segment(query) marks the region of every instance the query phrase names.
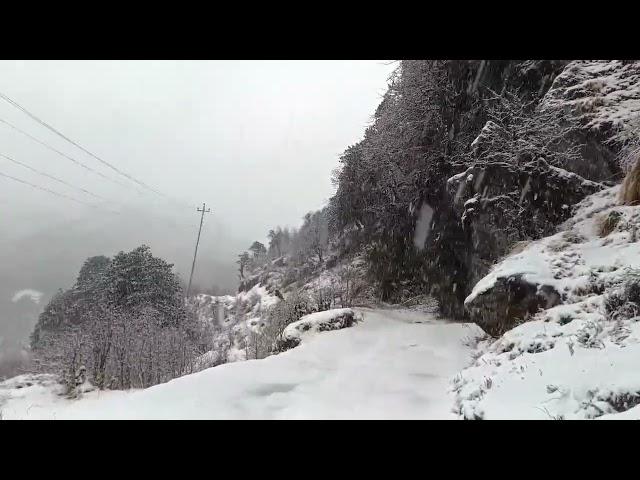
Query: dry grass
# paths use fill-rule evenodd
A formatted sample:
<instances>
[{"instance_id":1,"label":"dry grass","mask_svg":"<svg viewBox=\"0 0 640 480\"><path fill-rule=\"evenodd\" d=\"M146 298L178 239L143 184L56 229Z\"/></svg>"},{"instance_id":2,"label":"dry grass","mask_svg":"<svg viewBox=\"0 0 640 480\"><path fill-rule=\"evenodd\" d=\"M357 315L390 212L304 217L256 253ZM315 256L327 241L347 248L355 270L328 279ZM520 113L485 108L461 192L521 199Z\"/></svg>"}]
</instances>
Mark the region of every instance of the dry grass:
<instances>
[{"instance_id":1,"label":"dry grass","mask_svg":"<svg viewBox=\"0 0 640 480\"><path fill-rule=\"evenodd\" d=\"M615 230L620 220L622 215L618 212L614 211L610 211L607 215L602 215L597 218L596 223L598 234L601 238L607 237L610 234Z\"/></svg>"},{"instance_id":2,"label":"dry grass","mask_svg":"<svg viewBox=\"0 0 640 480\"><path fill-rule=\"evenodd\" d=\"M508 256L514 255L520 253L525 250L525 248L532 242L529 240L524 240L526 241L521 241L515 242L511 248L510 249L507 255Z\"/></svg>"},{"instance_id":3,"label":"dry grass","mask_svg":"<svg viewBox=\"0 0 640 480\"><path fill-rule=\"evenodd\" d=\"M640 205L640 154L638 154L631 168L627 173L620 190L620 202L625 205Z\"/></svg>"}]
</instances>

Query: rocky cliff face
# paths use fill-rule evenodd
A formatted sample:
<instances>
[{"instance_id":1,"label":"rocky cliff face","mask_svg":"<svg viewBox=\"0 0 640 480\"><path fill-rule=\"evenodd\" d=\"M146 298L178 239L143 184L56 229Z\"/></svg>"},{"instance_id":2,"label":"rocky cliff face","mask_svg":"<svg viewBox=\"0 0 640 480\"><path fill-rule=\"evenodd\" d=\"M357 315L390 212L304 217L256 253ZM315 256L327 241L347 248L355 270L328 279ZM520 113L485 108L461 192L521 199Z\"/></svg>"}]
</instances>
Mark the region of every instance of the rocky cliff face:
<instances>
[{"instance_id":1,"label":"rocky cliff face","mask_svg":"<svg viewBox=\"0 0 640 480\"><path fill-rule=\"evenodd\" d=\"M467 248L465 254L468 285L475 285L486 273L488 268L507 253L519 241L539 238L554 233L557 225L569 218L572 211L571 207L586 196L602 189L602 185L548 164L541 158L520 166L506 163L490 163L474 166L451 178L447 183L454 210L458 215ZM552 292L538 292L534 285L527 284L516 276L500 284L491 300L492 305L467 305L467 311L472 314L472 319L486 330L490 325L503 323L503 318L521 317L527 312L535 312L540 304L548 305L558 297Z\"/></svg>"},{"instance_id":2,"label":"rocky cliff face","mask_svg":"<svg viewBox=\"0 0 640 480\"><path fill-rule=\"evenodd\" d=\"M515 60L483 61L403 61L361 142L347 149L341 158L337 191L327 208L338 258L357 253L367 268L360 277L376 289L372 297L393 303L427 294L435 295L446 317L472 318L488 329L501 328L513 320L558 302L558 292L529 284L518 276L497 283L496 296L464 305L475 284L516 247L555 233L558 226L573 214L573 206L587 196L611 186L622 178L621 152L636 140L633 134L640 109L640 62ZM303 285L332 267L328 265L269 265L241 283L240 292L262 284L272 293L294 284ZM427 222L422 212L429 212Z\"/></svg>"},{"instance_id":3,"label":"rocky cliff face","mask_svg":"<svg viewBox=\"0 0 640 480\"><path fill-rule=\"evenodd\" d=\"M488 89L502 84L503 90L517 86L520 93L511 103L503 100L488 116L488 120L479 131L457 173L449 178L439 198L431 203L436 209L433 245L440 244L436 250L449 259L445 265L440 257L440 279L436 288L442 297L454 298L450 303L459 305L479 280L519 242L528 242L555 233L558 226L572 215L574 205L587 196L603 189L621 179L620 151L631 141L640 109L640 64L636 62L608 61L539 62L526 61L504 64L501 75L482 74ZM549 307L559 302L559 293L525 282L521 277L513 276L496 282L492 296L480 298L451 313L463 316L470 315L480 325L492 331L508 325L516 318L522 318L542 307Z\"/></svg>"}]
</instances>

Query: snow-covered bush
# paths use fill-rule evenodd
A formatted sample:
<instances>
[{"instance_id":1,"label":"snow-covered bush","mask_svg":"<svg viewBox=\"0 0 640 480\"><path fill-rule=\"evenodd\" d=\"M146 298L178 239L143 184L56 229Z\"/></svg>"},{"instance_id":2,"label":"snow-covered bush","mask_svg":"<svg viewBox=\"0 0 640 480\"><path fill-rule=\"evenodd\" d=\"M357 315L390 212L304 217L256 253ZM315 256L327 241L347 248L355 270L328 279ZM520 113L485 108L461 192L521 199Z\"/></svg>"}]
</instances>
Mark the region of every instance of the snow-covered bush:
<instances>
[{"instance_id":1,"label":"snow-covered bush","mask_svg":"<svg viewBox=\"0 0 640 480\"><path fill-rule=\"evenodd\" d=\"M362 320L362 315L349 308L342 308L312 313L303 317L299 320L288 325L283 332L282 337L289 347L298 345L305 334L336 330L351 327Z\"/></svg>"},{"instance_id":2,"label":"snow-covered bush","mask_svg":"<svg viewBox=\"0 0 640 480\"><path fill-rule=\"evenodd\" d=\"M69 326L57 331L47 331L44 335L36 357L41 371L57 371L69 394L73 395L76 388L83 382L77 383L78 371L83 370L86 380L96 387L114 389L144 388L167 381L195 370L197 356L212 347L205 341L205 332L193 323L187 322L174 326L163 325L162 314L151 308L145 308L135 312L127 312L108 310L96 310L80 326Z\"/></svg>"},{"instance_id":3,"label":"snow-covered bush","mask_svg":"<svg viewBox=\"0 0 640 480\"><path fill-rule=\"evenodd\" d=\"M326 286L317 288L313 291L311 295L317 311L322 311L331 309L333 307L336 297L336 291L335 286L331 284Z\"/></svg>"},{"instance_id":4,"label":"snow-covered bush","mask_svg":"<svg viewBox=\"0 0 640 480\"><path fill-rule=\"evenodd\" d=\"M265 319L254 329L250 330L247 346L248 358L263 358L267 356L287 349L289 346L283 334L287 326L292 323L297 321L305 315L314 310L313 303L305 291L298 290L293 290L281 301L270 307Z\"/></svg>"},{"instance_id":5,"label":"snow-covered bush","mask_svg":"<svg viewBox=\"0 0 640 480\"><path fill-rule=\"evenodd\" d=\"M621 318L627 319L634 318L640 315L640 270L636 269L629 269L624 277L622 286L615 290L605 296L604 301L605 310L609 318L615 320Z\"/></svg>"},{"instance_id":6,"label":"snow-covered bush","mask_svg":"<svg viewBox=\"0 0 640 480\"><path fill-rule=\"evenodd\" d=\"M358 267L359 264L349 263L339 267L337 271L337 294L339 295L340 301L342 307L351 307L358 301L366 289L366 285L362 273Z\"/></svg>"}]
</instances>

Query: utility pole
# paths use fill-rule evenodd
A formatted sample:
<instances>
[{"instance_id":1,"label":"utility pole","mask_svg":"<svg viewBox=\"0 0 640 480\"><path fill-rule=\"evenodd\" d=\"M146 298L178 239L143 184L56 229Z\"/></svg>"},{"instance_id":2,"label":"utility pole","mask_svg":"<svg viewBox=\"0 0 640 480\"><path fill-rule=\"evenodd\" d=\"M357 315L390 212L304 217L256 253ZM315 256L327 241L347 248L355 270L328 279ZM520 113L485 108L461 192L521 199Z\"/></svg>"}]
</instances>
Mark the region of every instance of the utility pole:
<instances>
[{"instance_id":1,"label":"utility pole","mask_svg":"<svg viewBox=\"0 0 640 480\"><path fill-rule=\"evenodd\" d=\"M188 298L190 292L192 281L195 266L198 247L203 222L204 212L209 213L211 209L205 209L205 203L203 203L202 209L197 208L197 212L202 212L200 224L197 239L192 266L186 297Z\"/></svg>"}]
</instances>

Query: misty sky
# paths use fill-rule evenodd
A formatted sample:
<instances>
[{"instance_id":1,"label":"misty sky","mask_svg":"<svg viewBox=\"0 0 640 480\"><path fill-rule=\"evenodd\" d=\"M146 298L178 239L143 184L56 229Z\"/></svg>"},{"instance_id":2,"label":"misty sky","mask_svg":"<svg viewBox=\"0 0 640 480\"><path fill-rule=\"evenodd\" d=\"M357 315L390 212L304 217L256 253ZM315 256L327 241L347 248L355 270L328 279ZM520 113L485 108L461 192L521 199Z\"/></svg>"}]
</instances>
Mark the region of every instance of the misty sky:
<instances>
[{"instance_id":1,"label":"misty sky","mask_svg":"<svg viewBox=\"0 0 640 480\"><path fill-rule=\"evenodd\" d=\"M387 78L393 66L381 61L0 61L0 91L10 97L94 153L160 191L194 205L206 201L239 238L264 237L266 229L278 223L296 225L306 210L319 207L331 194L330 173L343 149L358 140L385 90ZM0 152L36 166L116 202L131 200L130 191L90 173L0 123ZM125 183L131 183L54 135L5 102L0 102L0 117L79 160ZM84 209L22 186L7 185L4 180L0 202L14 202L17 196L29 207L51 202L51 208ZM10 173L64 190L57 185L0 159L1 172ZM133 196L143 207L158 208L155 195Z\"/></svg>"},{"instance_id":2,"label":"misty sky","mask_svg":"<svg viewBox=\"0 0 640 480\"><path fill-rule=\"evenodd\" d=\"M394 66L386 61L0 61L0 91L96 155L176 201L145 191L51 132L8 103L0 99L0 153L106 199L101 201L83 192L38 175L0 156L0 172L102 207L96 210L0 177L0 264L0 324L4 301L17 290L27 288L44 289L47 296L58 287L67 288L87 255L112 254L145 243L173 264L182 277L188 276L199 218L194 206L206 202L214 214L206 217L195 280L205 284L216 283L230 288L236 283L234 256L256 239L265 241L267 230L277 225L298 226L305 212L321 207L334 192L329 177L343 150L360 139L385 90L387 79ZM6 126L3 119L65 154L125 186L100 177Z\"/></svg>"}]
</instances>

